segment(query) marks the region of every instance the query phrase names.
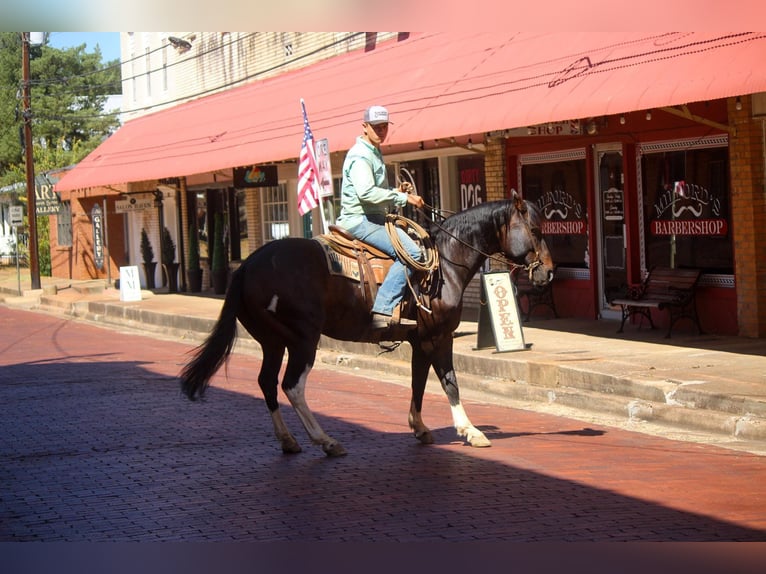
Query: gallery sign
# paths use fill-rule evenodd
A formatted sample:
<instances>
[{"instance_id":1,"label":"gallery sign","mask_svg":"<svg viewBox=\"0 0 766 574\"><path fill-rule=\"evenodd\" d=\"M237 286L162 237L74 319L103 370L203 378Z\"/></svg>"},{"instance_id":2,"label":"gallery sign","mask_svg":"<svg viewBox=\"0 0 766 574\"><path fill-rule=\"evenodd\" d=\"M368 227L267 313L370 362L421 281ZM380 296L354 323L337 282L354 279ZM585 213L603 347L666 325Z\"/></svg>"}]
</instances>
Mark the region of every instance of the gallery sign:
<instances>
[{"instance_id":1,"label":"gallery sign","mask_svg":"<svg viewBox=\"0 0 766 574\"><path fill-rule=\"evenodd\" d=\"M91 211L91 215L93 238L93 254L95 267L100 270L104 268L104 263L103 220L103 212L99 204L95 204Z\"/></svg>"},{"instance_id":2,"label":"gallery sign","mask_svg":"<svg viewBox=\"0 0 766 574\"><path fill-rule=\"evenodd\" d=\"M35 185L35 210L37 215L53 215L58 214L61 204L60 198L54 190L54 184L46 182L42 183L36 180Z\"/></svg>"}]
</instances>

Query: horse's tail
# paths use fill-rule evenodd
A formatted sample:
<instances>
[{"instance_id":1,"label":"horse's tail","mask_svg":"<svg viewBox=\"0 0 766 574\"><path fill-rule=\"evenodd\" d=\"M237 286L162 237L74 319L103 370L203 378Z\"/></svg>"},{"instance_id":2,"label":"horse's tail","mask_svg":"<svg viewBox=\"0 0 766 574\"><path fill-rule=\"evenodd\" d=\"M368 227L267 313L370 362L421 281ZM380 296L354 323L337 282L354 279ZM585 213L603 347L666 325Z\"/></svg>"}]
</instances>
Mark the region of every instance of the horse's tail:
<instances>
[{"instance_id":1,"label":"horse's tail","mask_svg":"<svg viewBox=\"0 0 766 574\"><path fill-rule=\"evenodd\" d=\"M203 396L213 375L225 363L233 348L237 333L237 316L241 303L241 296L244 276L238 269L233 274L219 317L213 329L204 342L195 351L192 359L181 372L181 390L192 401Z\"/></svg>"}]
</instances>

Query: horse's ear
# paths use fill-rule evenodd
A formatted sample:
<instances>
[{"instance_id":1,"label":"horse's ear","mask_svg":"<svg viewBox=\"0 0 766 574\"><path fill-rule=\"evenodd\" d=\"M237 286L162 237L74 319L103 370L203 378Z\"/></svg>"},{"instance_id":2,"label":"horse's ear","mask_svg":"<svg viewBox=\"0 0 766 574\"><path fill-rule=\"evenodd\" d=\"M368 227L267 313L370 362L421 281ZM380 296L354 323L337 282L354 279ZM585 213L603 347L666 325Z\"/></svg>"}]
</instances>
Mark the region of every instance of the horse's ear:
<instances>
[{"instance_id":1,"label":"horse's ear","mask_svg":"<svg viewBox=\"0 0 766 574\"><path fill-rule=\"evenodd\" d=\"M511 198L514 203L515 208L522 213L526 211L526 204L524 200L518 193L515 189L511 189Z\"/></svg>"}]
</instances>

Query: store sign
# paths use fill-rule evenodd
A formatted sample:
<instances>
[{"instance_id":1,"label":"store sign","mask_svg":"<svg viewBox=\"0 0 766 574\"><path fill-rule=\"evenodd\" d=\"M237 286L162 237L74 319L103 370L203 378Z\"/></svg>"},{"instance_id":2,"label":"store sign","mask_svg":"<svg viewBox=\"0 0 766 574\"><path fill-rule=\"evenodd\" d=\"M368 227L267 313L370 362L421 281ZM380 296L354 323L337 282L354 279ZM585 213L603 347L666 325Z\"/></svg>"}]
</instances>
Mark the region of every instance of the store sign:
<instances>
[{"instance_id":1,"label":"store sign","mask_svg":"<svg viewBox=\"0 0 766 574\"><path fill-rule=\"evenodd\" d=\"M234 168L233 175L234 186L238 188L248 188L271 187L278 185L278 170L276 165L265 165L263 166L257 166Z\"/></svg>"},{"instance_id":2,"label":"store sign","mask_svg":"<svg viewBox=\"0 0 766 574\"><path fill-rule=\"evenodd\" d=\"M478 324L477 343L476 349L482 349L494 344L498 353L502 352L526 349L518 304L509 271L495 271L481 274L482 299L488 303L481 306ZM491 334L489 328L491 324Z\"/></svg>"},{"instance_id":3,"label":"store sign","mask_svg":"<svg viewBox=\"0 0 766 574\"><path fill-rule=\"evenodd\" d=\"M582 134L582 128L580 120L571 120L569 121L562 121L552 122L524 127L514 128L508 130L504 130L500 133L505 137L518 137L541 136L573 136Z\"/></svg>"},{"instance_id":4,"label":"store sign","mask_svg":"<svg viewBox=\"0 0 766 574\"><path fill-rule=\"evenodd\" d=\"M95 267L100 270L103 269L104 263L103 223L103 212L99 204L95 204L91 211L91 215L93 238L93 254Z\"/></svg>"},{"instance_id":5,"label":"store sign","mask_svg":"<svg viewBox=\"0 0 766 574\"><path fill-rule=\"evenodd\" d=\"M36 181L35 186L35 210L37 215L54 215L59 212L61 203L58 194L54 190L53 184L47 183L41 183Z\"/></svg>"},{"instance_id":6,"label":"store sign","mask_svg":"<svg viewBox=\"0 0 766 574\"><path fill-rule=\"evenodd\" d=\"M537 202L538 207L543 215L542 233L546 235L578 235L587 233L587 223L581 203L570 194L562 190L556 189L541 195Z\"/></svg>"},{"instance_id":7,"label":"store sign","mask_svg":"<svg viewBox=\"0 0 766 574\"><path fill-rule=\"evenodd\" d=\"M129 198L131 199L116 201L115 204L115 209L116 213L125 213L150 209L155 205L153 199L145 199Z\"/></svg>"},{"instance_id":8,"label":"store sign","mask_svg":"<svg viewBox=\"0 0 766 574\"><path fill-rule=\"evenodd\" d=\"M655 217L651 221L650 228L652 234L657 235L713 236L717 237L726 236L728 232L728 220L722 216L721 201L712 193L702 186L681 181L676 181L671 185L667 185L665 191L657 197L653 209Z\"/></svg>"},{"instance_id":9,"label":"store sign","mask_svg":"<svg viewBox=\"0 0 766 574\"><path fill-rule=\"evenodd\" d=\"M458 158L457 164L458 170L458 177L460 184L460 191L461 211L478 205L487 201L486 184L485 179L484 162L483 158Z\"/></svg>"},{"instance_id":10,"label":"store sign","mask_svg":"<svg viewBox=\"0 0 766 574\"><path fill-rule=\"evenodd\" d=\"M624 217L623 191L616 188L611 188L603 192L603 213L605 221L622 221Z\"/></svg>"}]
</instances>

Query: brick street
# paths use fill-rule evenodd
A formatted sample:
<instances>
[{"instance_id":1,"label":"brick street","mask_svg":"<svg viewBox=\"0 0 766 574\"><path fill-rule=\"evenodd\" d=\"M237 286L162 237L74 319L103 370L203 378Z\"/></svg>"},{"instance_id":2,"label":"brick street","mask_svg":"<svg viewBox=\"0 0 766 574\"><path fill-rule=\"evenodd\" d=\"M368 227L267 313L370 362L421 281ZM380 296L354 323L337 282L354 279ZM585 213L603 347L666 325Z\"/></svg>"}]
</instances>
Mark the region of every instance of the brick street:
<instances>
[{"instance_id":1,"label":"brick street","mask_svg":"<svg viewBox=\"0 0 766 574\"><path fill-rule=\"evenodd\" d=\"M3 406L0 454L0 541L550 541L766 541L766 457L704 445L674 441L491 404L465 401L469 417L494 442L490 449L471 449L456 438L446 398L438 388L429 387L423 416L434 432L436 445L420 446L407 428L408 387L318 365L309 378L308 400L323 428L345 446L349 456L332 460L311 444L289 405L283 409L286 422L305 449L300 455L282 456L256 382L259 360L252 355L235 353L227 370L218 373L204 403L192 403L181 396L176 376L193 345L104 328L61 317L0 307L0 402Z\"/></svg>"}]
</instances>

